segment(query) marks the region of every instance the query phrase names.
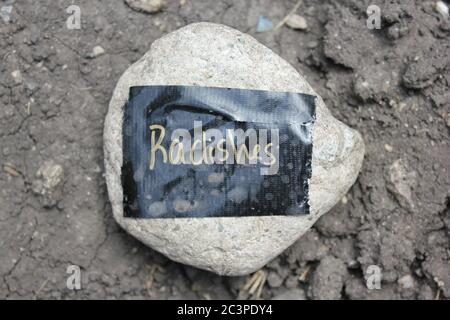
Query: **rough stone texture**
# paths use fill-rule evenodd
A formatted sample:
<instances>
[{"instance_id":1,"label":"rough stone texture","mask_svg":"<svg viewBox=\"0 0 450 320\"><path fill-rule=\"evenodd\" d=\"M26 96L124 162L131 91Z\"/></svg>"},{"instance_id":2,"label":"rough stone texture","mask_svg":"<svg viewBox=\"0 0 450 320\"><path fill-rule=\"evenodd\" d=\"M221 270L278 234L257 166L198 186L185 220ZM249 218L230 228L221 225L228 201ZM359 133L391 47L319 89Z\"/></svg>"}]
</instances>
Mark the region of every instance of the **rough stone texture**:
<instances>
[{"instance_id":1,"label":"rough stone texture","mask_svg":"<svg viewBox=\"0 0 450 320\"><path fill-rule=\"evenodd\" d=\"M48 160L41 165L36 174L36 178L33 182L33 192L38 195L40 195L40 200L44 207L49 207L54 206L58 201L61 197L61 189L59 187L63 181L64 176L64 172L62 166L53 162L53 160Z\"/></svg>"},{"instance_id":2,"label":"rough stone texture","mask_svg":"<svg viewBox=\"0 0 450 320\"><path fill-rule=\"evenodd\" d=\"M139 85L193 85L300 92L317 95L301 75L289 64L253 38L238 31L222 25L207 23L195 23L173 32L154 42L149 52L124 72L113 94L105 123L104 139L106 179L115 220L128 232L149 246L161 252L173 260L225 275L245 275L260 268L288 247L311 227L318 218L332 208L343 196L354 182L361 167L364 151L364 143L358 133L332 117L319 96L317 109L317 119L313 134L313 170L310 186L311 214L307 216L289 217L250 217L194 219L160 219L136 220L123 218L122 195L120 176L122 160L122 108L128 97L129 87Z\"/></svg>"}]
</instances>

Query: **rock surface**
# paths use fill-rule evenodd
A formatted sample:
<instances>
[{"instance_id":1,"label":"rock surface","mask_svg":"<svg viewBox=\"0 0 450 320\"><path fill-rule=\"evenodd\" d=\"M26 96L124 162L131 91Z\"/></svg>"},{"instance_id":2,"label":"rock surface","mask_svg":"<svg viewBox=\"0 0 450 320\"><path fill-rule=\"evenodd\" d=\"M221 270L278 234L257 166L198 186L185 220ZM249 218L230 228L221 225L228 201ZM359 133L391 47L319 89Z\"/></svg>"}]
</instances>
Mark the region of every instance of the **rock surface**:
<instances>
[{"instance_id":1,"label":"rock surface","mask_svg":"<svg viewBox=\"0 0 450 320\"><path fill-rule=\"evenodd\" d=\"M397 159L389 168L389 177L387 185L388 190L392 192L402 207L414 209L413 192L415 187L417 183L417 174L415 171L408 169L407 165L403 159Z\"/></svg>"},{"instance_id":2,"label":"rock surface","mask_svg":"<svg viewBox=\"0 0 450 320\"><path fill-rule=\"evenodd\" d=\"M361 167L364 153L364 144L360 134L333 118L319 96L317 108L317 119L313 134L313 170L310 185L311 214L303 216L279 216L226 218L186 219L158 219L136 220L123 217L121 175L122 155L122 107L127 99L129 86L146 85L192 85L300 92L317 95L300 74L284 60L251 37L226 26L208 23L195 23L187 26L169 34L154 42L149 52L125 71L118 83L112 97L105 123L104 140L106 179L111 203L115 220L129 233L147 245L161 252L173 260L224 275L242 275L250 273L260 268L292 244L312 226L318 218L334 206L343 196L354 182Z\"/></svg>"},{"instance_id":3,"label":"rock surface","mask_svg":"<svg viewBox=\"0 0 450 320\"><path fill-rule=\"evenodd\" d=\"M104 54L105 52L104 48L100 46L98 46L98 45L94 47L92 51L88 56L88 58L95 58Z\"/></svg>"},{"instance_id":4,"label":"rock surface","mask_svg":"<svg viewBox=\"0 0 450 320\"><path fill-rule=\"evenodd\" d=\"M41 165L36 174L36 178L32 184L32 189L34 193L40 196L40 201L43 206L48 208L54 206L58 202L62 195L61 184L64 178L64 171L62 166L56 163L52 160L47 160Z\"/></svg>"}]
</instances>

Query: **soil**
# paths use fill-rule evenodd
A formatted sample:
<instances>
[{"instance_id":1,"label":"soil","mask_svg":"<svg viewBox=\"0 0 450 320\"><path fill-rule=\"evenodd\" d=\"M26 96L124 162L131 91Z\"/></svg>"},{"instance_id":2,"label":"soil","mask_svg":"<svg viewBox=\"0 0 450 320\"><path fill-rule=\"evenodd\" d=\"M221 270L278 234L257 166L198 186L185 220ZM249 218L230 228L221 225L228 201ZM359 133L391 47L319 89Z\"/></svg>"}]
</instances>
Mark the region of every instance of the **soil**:
<instances>
[{"instance_id":1,"label":"soil","mask_svg":"<svg viewBox=\"0 0 450 320\"><path fill-rule=\"evenodd\" d=\"M450 299L449 231L450 163L449 133L450 121L450 22L434 10L434 1L319 1L305 0L297 12L306 18L308 29L303 31L283 27L275 31L256 33L258 15L264 15L276 25L294 6L296 1L219 1L167 0L160 12L149 14L133 10L123 1L0 1L0 7L13 3L9 22L0 21L0 298L19 299L117 298L134 299L253 299L290 298L305 299ZM152 41L186 24L200 21L223 23L253 35L300 70L323 98L334 115L363 134L367 151L361 174L349 193L304 236L255 275L234 278L223 277L172 262L160 254L142 245L118 227L112 217L103 174L102 134L104 117L116 82L125 69L148 50ZM381 29L369 30L366 25L368 4L378 4L381 10ZM81 266L81 290L71 290L66 287L68 265ZM67 9L72 3L81 7L81 30L67 29ZM380 289L367 289L365 276L370 265L379 266L382 274ZM248 290L248 281L257 281L262 290Z\"/></svg>"}]
</instances>

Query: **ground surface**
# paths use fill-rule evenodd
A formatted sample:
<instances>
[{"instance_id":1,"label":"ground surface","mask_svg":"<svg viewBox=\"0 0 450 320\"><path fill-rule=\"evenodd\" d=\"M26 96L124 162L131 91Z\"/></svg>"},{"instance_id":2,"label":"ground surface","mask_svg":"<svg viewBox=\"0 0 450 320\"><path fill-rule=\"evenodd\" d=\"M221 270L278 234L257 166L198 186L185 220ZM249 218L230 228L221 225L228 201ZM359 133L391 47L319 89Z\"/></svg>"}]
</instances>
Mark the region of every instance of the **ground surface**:
<instances>
[{"instance_id":1,"label":"ground surface","mask_svg":"<svg viewBox=\"0 0 450 320\"><path fill-rule=\"evenodd\" d=\"M151 15L134 11L122 1L41 1L23 0L14 2L9 24L0 19L0 298L190 298L194 299L275 297L359 299L372 298L419 298L423 299L450 298L449 223L450 150L449 146L450 74L450 24L433 10L433 1L389 1L386 5L377 1L381 8L382 30L369 30L366 26L367 1L304 1L298 11L308 20L308 31L295 31L284 26L278 32L254 33L260 13L276 23L295 5L294 1L168 1L161 12ZM178 264L145 247L121 230L113 220L107 197L103 171L102 134L104 117L115 84L122 72L148 50L152 41L172 30L197 20L223 23L251 34L293 64L322 96L334 115L364 135L367 152L361 175L346 197L295 244L253 277L226 278ZM379 290L368 290L363 275L369 265L381 267L383 279ZM72 264L81 266L82 290L73 291L66 288L66 268ZM81 31L66 28L66 9L72 3L81 7ZM91 58L94 46L104 47L105 54ZM261 279L262 291L245 284Z\"/></svg>"}]
</instances>

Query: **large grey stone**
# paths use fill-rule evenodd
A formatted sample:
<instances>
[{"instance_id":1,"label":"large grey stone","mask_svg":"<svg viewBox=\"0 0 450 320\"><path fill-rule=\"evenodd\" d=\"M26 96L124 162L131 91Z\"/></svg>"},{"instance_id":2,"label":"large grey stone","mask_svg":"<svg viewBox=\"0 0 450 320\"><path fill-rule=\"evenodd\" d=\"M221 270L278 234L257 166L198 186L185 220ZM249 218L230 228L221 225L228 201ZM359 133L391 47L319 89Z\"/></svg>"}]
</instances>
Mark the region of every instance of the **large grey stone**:
<instances>
[{"instance_id":1,"label":"large grey stone","mask_svg":"<svg viewBox=\"0 0 450 320\"><path fill-rule=\"evenodd\" d=\"M310 181L310 194L311 214L302 216L278 216L223 218L135 219L123 217L121 176L122 154L122 108L127 99L130 86L147 85L189 85L300 92L317 95L301 75L284 60L250 36L228 27L210 23L197 23L186 26L155 41L147 53L124 72L113 93L105 123L104 138L106 180L115 220L129 233L147 245L176 261L225 275L244 275L259 269L293 243L311 227L316 220L340 200L354 182L361 167L364 153L364 144L360 134L333 118L319 96L317 109L317 119L313 132L313 146L312 177Z\"/></svg>"}]
</instances>

